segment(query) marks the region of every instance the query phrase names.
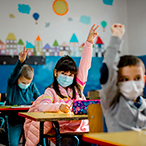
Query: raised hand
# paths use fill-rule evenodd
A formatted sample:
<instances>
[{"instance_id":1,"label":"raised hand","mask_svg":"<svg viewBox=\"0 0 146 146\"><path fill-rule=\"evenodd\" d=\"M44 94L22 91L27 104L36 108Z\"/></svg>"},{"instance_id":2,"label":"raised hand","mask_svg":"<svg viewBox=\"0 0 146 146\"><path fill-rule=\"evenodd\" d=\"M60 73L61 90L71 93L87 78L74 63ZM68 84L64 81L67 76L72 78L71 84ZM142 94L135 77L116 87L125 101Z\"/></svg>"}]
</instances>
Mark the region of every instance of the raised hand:
<instances>
[{"instance_id":1,"label":"raised hand","mask_svg":"<svg viewBox=\"0 0 146 146\"><path fill-rule=\"evenodd\" d=\"M100 26L98 25L95 27L95 24L91 28L89 32L87 39L88 42L93 43L94 40L96 37L99 34L96 32L97 29ZM94 28L95 27L95 28Z\"/></svg>"},{"instance_id":2,"label":"raised hand","mask_svg":"<svg viewBox=\"0 0 146 146\"><path fill-rule=\"evenodd\" d=\"M25 45L23 51L22 50L19 54L19 60L22 64L26 59L27 54L28 52L28 48L26 51L25 47Z\"/></svg>"},{"instance_id":3,"label":"raised hand","mask_svg":"<svg viewBox=\"0 0 146 146\"><path fill-rule=\"evenodd\" d=\"M111 28L112 34L113 32L112 36L117 36L121 39L123 36L125 32L125 28L123 24L116 23L112 25Z\"/></svg>"}]
</instances>

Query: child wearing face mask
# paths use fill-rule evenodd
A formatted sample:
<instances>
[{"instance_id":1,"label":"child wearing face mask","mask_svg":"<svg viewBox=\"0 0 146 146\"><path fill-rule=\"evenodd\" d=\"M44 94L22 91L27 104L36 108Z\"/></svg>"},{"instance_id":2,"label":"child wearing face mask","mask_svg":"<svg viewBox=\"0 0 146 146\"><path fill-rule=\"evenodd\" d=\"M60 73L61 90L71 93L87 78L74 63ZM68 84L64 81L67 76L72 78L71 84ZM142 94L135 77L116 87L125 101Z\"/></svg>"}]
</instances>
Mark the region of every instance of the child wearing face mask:
<instances>
[{"instance_id":1,"label":"child wearing face mask","mask_svg":"<svg viewBox=\"0 0 146 146\"><path fill-rule=\"evenodd\" d=\"M141 95L142 95L145 82L145 67L143 63L138 57L131 55L125 55L120 57L122 37L123 37L125 30L124 25L120 24L113 24L111 27L112 32L112 36L109 44L106 51L105 56L101 70L101 76L100 81L102 86L101 95L100 94L101 100L101 104L104 116L105 116L106 123L108 131L109 132L121 131L132 130L138 131L146 128L146 103L144 99Z\"/></svg>"},{"instance_id":2,"label":"child wearing face mask","mask_svg":"<svg viewBox=\"0 0 146 146\"><path fill-rule=\"evenodd\" d=\"M39 91L36 86L32 81L34 75L34 71L32 67L28 65L25 65L26 56L29 49L25 50L25 46L23 50L23 51L19 53L19 59L16 64L7 81L7 92L6 105L31 105L31 101L32 101L38 98L40 95ZM19 140L23 126L24 122L24 118L18 116L18 113L15 114L7 116L9 117L8 122L9 120L9 141L10 141L9 145L12 146L18 146Z\"/></svg>"},{"instance_id":3,"label":"child wearing face mask","mask_svg":"<svg viewBox=\"0 0 146 146\"><path fill-rule=\"evenodd\" d=\"M83 89L85 85L87 80L88 70L90 69L92 56L92 45L94 40L97 35L96 31L98 27L99 26L95 27L95 23L90 30L82 53L80 62L78 70L76 64L73 59L69 56L65 56L60 59L59 60L56 65L54 71L54 80L52 84L46 88L44 94L39 97L33 104L28 112L39 112L37 111L43 112L48 111L52 112L56 112L60 111L66 113L70 111L73 100L85 100L85 96L83 94ZM29 119L26 119L24 126L25 133L26 143L27 146L35 146L39 141L39 122L34 121ZM85 132L89 131L88 120L80 120L76 121L59 121L60 131L61 133L72 132ZM77 143L78 139L75 137L71 137L66 140L63 140L67 138L66 137L61 140L62 141L61 146L65 145L76 146L78 142ZM47 121L44 124L44 133L48 133L53 127L52 123ZM66 142L67 144L63 143ZM70 144L73 143L75 144Z\"/></svg>"}]
</instances>

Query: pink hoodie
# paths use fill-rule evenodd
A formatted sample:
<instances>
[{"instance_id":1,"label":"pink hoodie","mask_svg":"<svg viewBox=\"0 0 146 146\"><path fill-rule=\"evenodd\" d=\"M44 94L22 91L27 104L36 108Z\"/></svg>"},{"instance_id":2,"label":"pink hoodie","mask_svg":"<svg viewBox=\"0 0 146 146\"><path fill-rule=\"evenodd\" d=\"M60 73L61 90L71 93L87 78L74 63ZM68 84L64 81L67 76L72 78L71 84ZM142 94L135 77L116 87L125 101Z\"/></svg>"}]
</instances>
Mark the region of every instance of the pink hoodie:
<instances>
[{"instance_id":1,"label":"pink hoodie","mask_svg":"<svg viewBox=\"0 0 146 146\"><path fill-rule=\"evenodd\" d=\"M68 103L69 105L72 103L72 99L69 98L68 94L71 95L72 95L72 90L70 89L69 88L67 92L63 87L59 86L59 89L62 95L66 96L68 98L62 99L58 96L53 88L48 88L46 89L44 94L37 98L36 100L31 107L28 112L37 112L50 111L54 111L58 112L59 110L59 106L64 103ZM77 79L76 79L81 88L81 91L83 91L83 89L86 83L88 72L89 68L90 70L92 55L92 44L86 41L81 57L81 58L78 70ZM39 133L40 123L36 121L31 120L26 118L24 125L24 128L26 141L25 145L28 146L35 146L38 144L39 140ZM88 120L80 120L76 121L59 121L60 131L61 133L72 132L88 132L89 130ZM52 128L53 127L51 122L46 121L45 123L44 121L44 134L48 133ZM85 97L82 92L82 98L80 98L80 97L76 91L76 96L75 100L85 100Z\"/></svg>"}]
</instances>

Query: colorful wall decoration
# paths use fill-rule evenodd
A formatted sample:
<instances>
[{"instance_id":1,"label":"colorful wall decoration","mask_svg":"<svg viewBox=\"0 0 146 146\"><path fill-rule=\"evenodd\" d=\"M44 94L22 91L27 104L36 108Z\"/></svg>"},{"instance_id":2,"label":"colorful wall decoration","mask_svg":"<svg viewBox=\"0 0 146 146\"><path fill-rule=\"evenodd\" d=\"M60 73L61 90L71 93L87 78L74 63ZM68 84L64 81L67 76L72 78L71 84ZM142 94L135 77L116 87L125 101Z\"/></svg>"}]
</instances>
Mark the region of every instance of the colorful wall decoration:
<instances>
[{"instance_id":1,"label":"colorful wall decoration","mask_svg":"<svg viewBox=\"0 0 146 146\"><path fill-rule=\"evenodd\" d=\"M67 15L67 13L69 9L68 3L64 0L55 0L53 3L52 7L54 12L58 15L60 16L64 16L66 13Z\"/></svg>"}]
</instances>

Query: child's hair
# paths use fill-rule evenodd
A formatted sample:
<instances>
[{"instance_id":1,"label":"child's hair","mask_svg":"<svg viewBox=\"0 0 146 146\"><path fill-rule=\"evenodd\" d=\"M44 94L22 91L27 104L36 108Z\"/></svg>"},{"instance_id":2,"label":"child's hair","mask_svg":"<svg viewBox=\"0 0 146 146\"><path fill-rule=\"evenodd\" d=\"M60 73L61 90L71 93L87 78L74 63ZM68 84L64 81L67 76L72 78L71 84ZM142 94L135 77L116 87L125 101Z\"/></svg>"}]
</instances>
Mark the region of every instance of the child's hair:
<instances>
[{"instance_id":1,"label":"child's hair","mask_svg":"<svg viewBox=\"0 0 146 146\"><path fill-rule=\"evenodd\" d=\"M56 72L60 71L64 71L65 72L70 71L73 75L74 73L74 77L73 82L69 87L73 90L73 95L72 99L75 98L76 94L75 89L77 89L77 91L80 97L81 97L81 91L79 86L76 81L77 69L76 63L74 61L70 56L65 56L61 58L60 58L55 67L54 70L56 69ZM49 86L47 87L53 87L57 94L58 95L62 98L66 98L60 93L59 89L58 85L59 85L56 77L55 76L56 75L52 75L54 76L54 79L53 83Z\"/></svg>"},{"instance_id":2,"label":"child's hair","mask_svg":"<svg viewBox=\"0 0 146 146\"><path fill-rule=\"evenodd\" d=\"M135 56L131 55L123 55L125 56L121 56L120 59L118 66L118 68L124 67L127 66L141 66L143 68L144 74L145 72L145 68L144 64L141 59Z\"/></svg>"},{"instance_id":3,"label":"child's hair","mask_svg":"<svg viewBox=\"0 0 146 146\"><path fill-rule=\"evenodd\" d=\"M31 66L27 65L23 65L23 66L20 72L20 75L25 77L25 78L30 80L31 79L33 78L34 72L33 68Z\"/></svg>"}]
</instances>

